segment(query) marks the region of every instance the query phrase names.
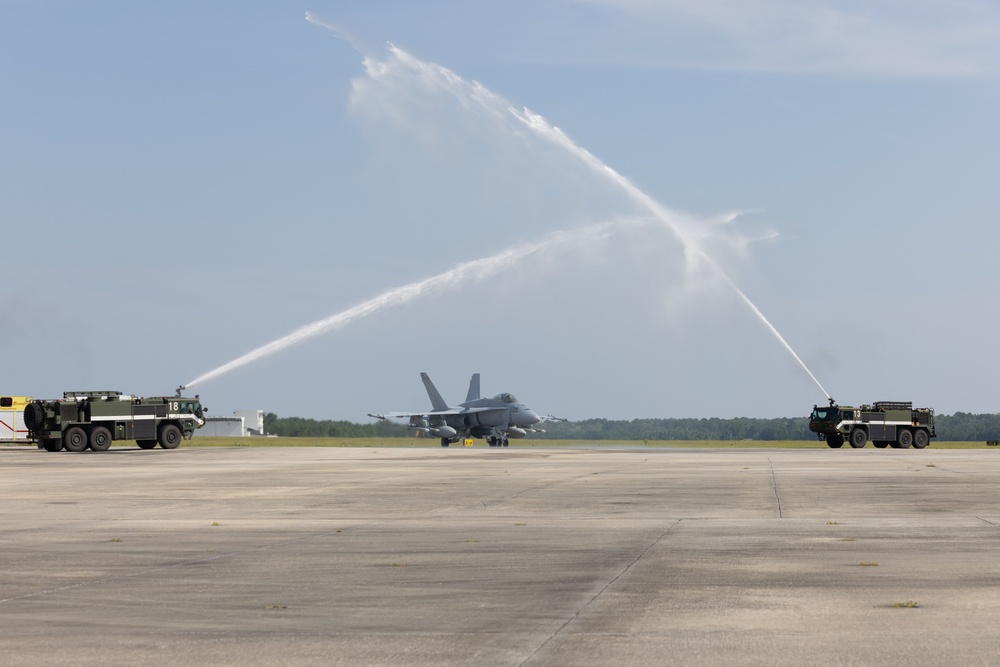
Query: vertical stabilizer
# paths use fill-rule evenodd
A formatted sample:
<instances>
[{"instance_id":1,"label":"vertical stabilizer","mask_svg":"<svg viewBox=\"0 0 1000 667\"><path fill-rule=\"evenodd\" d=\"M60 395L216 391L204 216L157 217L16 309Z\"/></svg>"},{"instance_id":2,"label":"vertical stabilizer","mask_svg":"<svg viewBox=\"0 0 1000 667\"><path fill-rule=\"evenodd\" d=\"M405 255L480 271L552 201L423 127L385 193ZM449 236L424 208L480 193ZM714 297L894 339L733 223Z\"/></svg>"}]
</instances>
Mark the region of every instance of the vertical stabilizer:
<instances>
[{"instance_id":1,"label":"vertical stabilizer","mask_svg":"<svg viewBox=\"0 0 1000 667\"><path fill-rule=\"evenodd\" d=\"M433 384L430 378L425 372L421 372L420 376L424 384L434 411L441 411L448 410L449 407Z\"/></svg>"},{"instance_id":2,"label":"vertical stabilizer","mask_svg":"<svg viewBox=\"0 0 1000 667\"><path fill-rule=\"evenodd\" d=\"M480 398L480 373L474 373L471 378L468 393L466 398L466 402L471 402Z\"/></svg>"}]
</instances>

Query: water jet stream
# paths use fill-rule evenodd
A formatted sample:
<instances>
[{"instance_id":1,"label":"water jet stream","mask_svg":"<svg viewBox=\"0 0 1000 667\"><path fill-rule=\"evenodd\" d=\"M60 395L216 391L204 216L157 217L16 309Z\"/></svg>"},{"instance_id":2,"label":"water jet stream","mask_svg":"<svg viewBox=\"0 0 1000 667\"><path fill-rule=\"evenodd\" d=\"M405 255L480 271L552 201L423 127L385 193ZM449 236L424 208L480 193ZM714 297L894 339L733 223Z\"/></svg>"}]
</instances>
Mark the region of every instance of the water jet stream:
<instances>
[{"instance_id":1,"label":"water jet stream","mask_svg":"<svg viewBox=\"0 0 1000 667\"><path fill-rule=\"evenodd\" d=\"M613 232L621 223L602 223L577 230L552 233L540 241L505 250L492 256L463 263L441 274L389 290L356 306L299 328L282 337L255 349L184 384L188 388L273 354L319 334L341 328L355 320L372 314L385 308L404 304L422 295L438 292L453 288L470 280L481 280L501 271L528 257L544 251L603 238Z\"/></svg>"},{"instance_id":2,"label":"water jet stream","mask_svg":"<svg viewBox=\"0 0 1000 667\"><path fill-rule=\"evenodd\" d=\"M365 56L365 68L372 82L387 76L394 64L402 68L403 72L431 90L448 90L466 105L474 105L496 120L506 111L540 137L559 146L620 188L636 203L647 210L674 233L683 246L688 266L706 265L728 285L775 337L826 396L830 395L786 340L760 310L706 251L699 242L698 236L682 224L679 216L660 204L615 170L575 143L560 130L527 109L518 110L477 82L469 83L450 70L417 59L397 47L390 45L390 51L396 63L377 63ZM545 248L590 236L610 233L608 223L572 232L559 232L538 243L521 246L487 258L465 263L437 276L390 290L357 306L300 328L283 337L256 349L187 383L191 386L270 355L315 335L342 327L355 319L366 316L389 306L403 304L425 293L449 289L468 279L481 279ZM306 20L330 30L340 39L346 39L342 31L307 13Z\"/></svg>"},{"instance_id":3,"label":"water jet stream","mask_svg":"<svg viewBox=\"0 0 1000 667\"><path fill-rule=\"evenodd\" d=\"M581 160L591 168L621 188L637 203L648 210L674 233L682 244L689 260L705 262L731 288L769 330L825 395L829 399L830 395L793 348L753 302L683 226L677 220L678 216L670 211L637 187L621 174L573 141L558 128L549 124L543 117L525 108L522 112L510 106L509 111L519 120L535 132L547 140L560 146Z\"/></svg>"}]
</instances>

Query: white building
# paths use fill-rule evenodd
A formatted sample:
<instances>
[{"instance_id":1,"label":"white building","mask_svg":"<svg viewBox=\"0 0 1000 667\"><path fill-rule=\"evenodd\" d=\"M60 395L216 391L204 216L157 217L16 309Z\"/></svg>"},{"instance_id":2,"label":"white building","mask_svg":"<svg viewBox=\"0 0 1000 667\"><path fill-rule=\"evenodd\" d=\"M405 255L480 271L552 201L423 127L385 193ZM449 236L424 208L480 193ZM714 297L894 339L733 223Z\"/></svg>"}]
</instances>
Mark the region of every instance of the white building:
<instances>
[{"instance_id":1,"label":"white building","mask_svg":"<svg viewBox=\"0 0 1000 667\"><path fill-rule=\"evenodd\" d=\"M246 431L243 417L207 417L204 425L194 432L194 437L204 436L207 437L246 437Z\"/></svg>"},{"instance_id":2,"label":"white building","mask_svg":"<svg viewBox=\"0 0 1000 667\"><path fill-rule=\"evenodd\" d=\"M264 410L240 410L234 412L232 417L207 417L204 425L199 429L195 431L195 436L222 437L237 437L260 436L264 435Z\"/></svg>"},{"instance_id":3,"label":"white building","mask_svg":"<svg viewBox=\"0 0 1000 667\"><path fill-rule=\"evenodd\" d=\"M233 413L234 416L244 418L245 435L252 436L260 436L264 435L264 410L238 410Z\"/></svg>"}]
</instances>

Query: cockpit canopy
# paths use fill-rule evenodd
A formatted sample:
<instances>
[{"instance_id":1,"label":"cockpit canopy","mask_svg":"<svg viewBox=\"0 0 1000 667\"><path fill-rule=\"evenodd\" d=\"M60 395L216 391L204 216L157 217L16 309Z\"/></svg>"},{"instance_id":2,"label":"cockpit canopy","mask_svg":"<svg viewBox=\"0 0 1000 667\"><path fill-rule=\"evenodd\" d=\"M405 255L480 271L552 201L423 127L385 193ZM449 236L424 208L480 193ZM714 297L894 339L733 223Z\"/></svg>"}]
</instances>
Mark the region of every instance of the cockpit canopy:
<instances>
[{"instance_id":1,"label":"cockpit canopy","mask_svg":"<svg viewBox=\"0 0 1000 667\"><path fill-rule=\"evenodd\" d=\"M509 393L502 393L493 397L493 400L502 402L507 403L516 403L518 402L516 398L513 394Z\"/></svg>"}]
</instances>

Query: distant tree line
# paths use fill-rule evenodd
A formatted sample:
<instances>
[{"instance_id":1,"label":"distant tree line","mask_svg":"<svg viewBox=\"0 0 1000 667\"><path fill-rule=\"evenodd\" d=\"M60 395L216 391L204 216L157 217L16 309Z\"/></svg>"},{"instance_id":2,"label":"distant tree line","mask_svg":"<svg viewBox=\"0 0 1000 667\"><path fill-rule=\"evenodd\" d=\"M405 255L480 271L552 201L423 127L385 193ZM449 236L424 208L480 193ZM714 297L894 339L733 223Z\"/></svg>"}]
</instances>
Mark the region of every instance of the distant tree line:
<instances>
[{"instance_id":1,"label":"distant tree line","mask_svg":"<svg viewBox=\"0 0 1000 667\"><path fill-rule=\"evenodd\" d=\"M760 419L756 418L652 419L639 419L628 421L616 421L601 419L590 419L577 422L545 423L546 434L537 434L538 438L597 440L609 439L634 440L802 440L816 439L816 435L808 430L808 417ZM1000 438L1000 414L974 414L958 412L953 415L935 415L935 428L939 439L945 441L966 441L995 440Z\"/></svg>"},{"instance_id":2,"label":"distant tree line","mask_svg":"<svg viewBox=\"0 0 1000 667\"><path fill-rule=\"evenodd\" d=\"M817 437L808 430L808 417L795 418L701 418L644 419L624 420L590 419L574 422L548 422L542 425L547 433L531 434L537 439L595 440L808 440ZM294 417L282 418L273 413L266 413L264 419L265 433L290 437L408 437L413 432L403 424L380 421L370 424L358 424L346 421L317 420ZM1000 439L1000 414L976 414L957 412L953 415L936 415L935 422L938 439L945 441L980 441Z\"/></svg>"},{"instance_id":3,"label":"distant tree line","mask_svg":"<svg viewBox=\"0 0 1000 667\"><path fill-rule=\"evenodd\" d=\"M264 430L266 434L288 437L405 437L409 434L409 430L405 425L381 421L371 424L361 424L345 421L319 420L294 417L281 418L274 413L264 413Z\"/></svg>"},{"instance_id":4,"label":"distant tree line","mask_svg":"<svg viewBox=\"0 0 1000 667\"><path fill-rule=\"evenodd\" d=\"M935 417L935 425L939 440L962 441L996 440L1000 439L1000 414L976 414L957 412L950 416L943 415Z\"/></svg>"},{"instance_id":5,"label":"distant tree line","mask_svg":"<svg viewBox=\"0 0 1000 667\"><path fill-rule=\"evenodd\" d=\"M693 418L610 420L597 418L573 422L550 422L543 425L547 432L534 437L550 439L601 440L607 439L640 441L645 440L800 440L817 437L808 430L808 418L776 418L772 419L738 418L727 419L717 418L697 419Z\"/></svg>"}]
</instances>

